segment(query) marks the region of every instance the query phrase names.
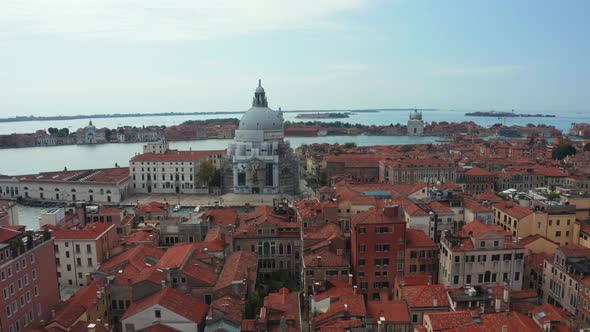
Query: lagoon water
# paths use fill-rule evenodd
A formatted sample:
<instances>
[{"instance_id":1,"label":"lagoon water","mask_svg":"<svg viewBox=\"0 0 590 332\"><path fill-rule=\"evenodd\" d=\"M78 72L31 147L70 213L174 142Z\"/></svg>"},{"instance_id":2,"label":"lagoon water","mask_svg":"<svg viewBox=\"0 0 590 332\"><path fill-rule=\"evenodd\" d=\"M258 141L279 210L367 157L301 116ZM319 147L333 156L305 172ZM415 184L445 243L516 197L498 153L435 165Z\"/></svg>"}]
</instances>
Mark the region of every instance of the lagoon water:
<instances>
[{"instance_id":1,"label":"lagoon water","mask_svg":"<svg viewBox=\"0 0 590 332\"><path fill-rule=\"evenodd\" d=\"M38 172L63 170L65 166L69 169L82 169L112 167L116 164L120 166L128 166L129 159L137 153L141 153L143 143L114 143L95 145L74 145L51 147L38 147L14 149L0 149L0 174L13 175L29 174ZM294 148L304 144L320 142L333 143L355 142L358 146L400 144L422 144L435 142L436 138L432 137L378 136L329 136L327 137L292 137L288 138ZM133 118L104 118L93 120L94 126L113 128L123 125L176 125L188 120L215 118L241 117L241 114L227 114L221 115L209 114L194 116L149 116ZM559 130L567 131L573 122L590 122L590 114L583 112L543 112L547 114L555 114L556 118L505 118L506 125L546 124L555 125ZM338 121L371 125L380 125L406 123L410 111L398 110L381 110L377 112L361 112L352 114L348 119L326 119L322 121ZM29 132L50 127L68 127L72 130L85 126L89 120L83 119L63 121L41 121L0 123L0 134ZM423 117L426 122L439 121L459 122L464 121L472 121L486 127L502 121L494 117L466 117L462 111L441 110L423 111ZM199 140L171 142L171 148L185 150L204 150L225 149L230 140ZM297 112L285 113L285 119L291 121L301 121L295 118Z\"/></svg>"}]
</instances>

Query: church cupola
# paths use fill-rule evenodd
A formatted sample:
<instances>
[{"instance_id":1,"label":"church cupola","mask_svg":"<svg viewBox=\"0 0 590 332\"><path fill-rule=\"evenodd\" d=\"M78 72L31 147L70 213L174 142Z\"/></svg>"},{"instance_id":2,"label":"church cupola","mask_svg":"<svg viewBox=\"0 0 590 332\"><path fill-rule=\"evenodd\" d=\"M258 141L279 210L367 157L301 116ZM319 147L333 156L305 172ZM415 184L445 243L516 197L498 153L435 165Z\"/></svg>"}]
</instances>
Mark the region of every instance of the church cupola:
<instances>
[{"instance_id":1,"label":"church cupola","mask_svg":"<svg viewBox=\"0 0 590 332\"><path fill-rule=\"evenodd\" d=\"M259 78L259 84L255 91L255 94L253 100L252 106L255 107L268 107L268 105L264 89L261 85L261 81Z\"/></svg>"}]
</instances>

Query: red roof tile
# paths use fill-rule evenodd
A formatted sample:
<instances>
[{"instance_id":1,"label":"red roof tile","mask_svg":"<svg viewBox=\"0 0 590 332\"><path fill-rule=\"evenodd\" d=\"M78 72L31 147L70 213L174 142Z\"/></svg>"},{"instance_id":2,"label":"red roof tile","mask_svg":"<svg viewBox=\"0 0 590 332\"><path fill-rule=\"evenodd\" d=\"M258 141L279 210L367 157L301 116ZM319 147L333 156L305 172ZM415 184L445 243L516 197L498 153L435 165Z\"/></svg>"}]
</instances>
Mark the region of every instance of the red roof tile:
<instances>
[{"instance_id":1,"label":"red roof tile","mask_svg":"<svg viewBox=\"0 0 590 332\"><path fill-rule=\"evenodd\" d=\"M432 284L428 285L403 286L404 298L408 303L410 309L414 308L435 307L448 307L450 306L444 285L440 284Z\"/></svg>"},{"instance_id":2,"label":"red roof tile","mask_svg":"<svg viewBox=\"0 0 590 332\"><path fill-rule=\"evenodd\" d=\"M211 157L209 156L224 155L226 150L216 150L194 151L167 150L166 152L162 154L146 153L135 156L129 162L158 161L183 161L188 162L197 161L201 159Z\"/></svg>"},{"instance_id":3,"label":"red roof tile","mask_svg":"<svg viewBox=\"0 0 590 332\"><path fill-rule=\"evenodd\" d=\"M254 283L256 280L250 280L252 275L252 271L256 272L257 264L257 257L255 253L250 251L238 251L232 253L226 258L223 269L220 274L213 290L217 290L231 286L233 281L244 281L247 283Z\"/></svg>"},{"instance_id":4,"label":"red roof tile","mask_svg":"<svg viewBox=\"0 0 590 332\"><path fill-rule=\"evenodd\" d=\"M476 166L473 166L472 168L464 173L465 176L492 176L493 174L486 170Z\"/></svg>"},{"instance_id":5,"label":"red roof tile","mask_svg":"<svg viewBox=\"0 0 590 332\"><path fill-rule=\"evenodd\" d=\"M493 207L517 219L521 219L533 213L533 211L518 204L510 201L504 201L498 202L493 204Z\"/></svg>"},{"instance_id":6,"label":"red roof tile","mask_svg":"<svg viewBox=\"0 0 590 332\"><path fill-rule=\"evenodd\" d=\"M478 220L473 220L465 225L459 234L463 236L471 236L474 238L478 238L488 233L493 232L506 236L511 236L511 233L506 231L501 227L496 225L489 225L482 222Z\"/></svg>"},{"instance_id":7,"label":"red roof tile","mask_svg":"<svg viewBox=\"0 0 590 332\"><path fill-rule=\"evenodd\" d=\"M410 316L406 301L400 300L389 300L386 294L382 294L381 299L376 301L373 300L367 301L367 311L369 315L377 322L381 317L385 318L385 322L392 322L406 324L410 324Z\"/></svg>"},{"instance_id":8,"label":"red roof tile","mask_svg":"<svg viewBox=\"0 0 590 332\"><path fill-rule=\"evenodd\" d=\"M81 239L97 239L105 235L109 231L114 228L115 225L111 223L101 223L97 222L86 226L83 230L67 229L59 227L55 228L51 233L52 237L59 240L68 239L74 239L72 240Z\"/></svg>"},{"instance_id":9,"label":"red roof tile","mask_svg":"<svg viewBox=\"0 0 590 332\"><path fill-rule=\"evenodd\" d=\"M435 247L437 247L436 243L421 230L411 229L406 229L406 248L410 249L412 248Z\"/></svg>"},{"instance_id":10,"label":"red roof tile","mask_svg":"<svg viewBox=\"0 0 590 332\"><path fill-rule=\"evenodd\" d=\"M167 287L152 295L138 301L133 302L131 306L127 310L121 319L124 320L134 315L142 312L156 305L159 305L197 324L201 324L208 312L208 306L204 303L197 300L191 296L185 294L173 288Z\"/></svg>"},{"instance_id":11,"label":"red roof tile","mask_svg":"<svg viewBox=\"0 0 590 332\"><path fill-rule=\"evenodd\" d=\"M457 328L462 327L469 325L473 323L472 315L470 311L459 311L455 312L433 312L425 314L424 321L429 320L430 324L430 328L434 331L441 331L453 328Z\"/></svg>"},{"instance_id":12,"label":"red roof tile","mask_svg":"<svg viewBox=\"0 0 590 332\"><path fill-rule=\"evenodd\" d=\"M0 243L3 243L8 241L22 234L22 233L8 228L6 227L0 227Z\"/></svg>"}]
</instances>

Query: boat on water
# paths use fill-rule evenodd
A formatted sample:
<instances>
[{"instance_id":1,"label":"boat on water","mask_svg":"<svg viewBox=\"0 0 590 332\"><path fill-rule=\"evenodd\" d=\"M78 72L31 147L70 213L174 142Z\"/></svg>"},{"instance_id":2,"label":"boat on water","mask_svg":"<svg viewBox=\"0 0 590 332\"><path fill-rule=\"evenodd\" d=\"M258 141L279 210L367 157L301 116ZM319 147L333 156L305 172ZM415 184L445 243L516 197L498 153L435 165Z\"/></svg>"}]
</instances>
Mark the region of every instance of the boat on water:
<instances>
[{"instance_id":1,"label":"boat on water","mask_svg":"<svg viewBox=\"0 0 590 332\"><path fill-rule=\"evenodd\" d=\"M200 206L196 206L194 210L195 213L199 213L201 209L201 207Z\"/></svg>"},{"instance_id":2,"label":"boat on water","mask_svg":"<svg viewBox=\"0 0 590 332\"><path fill-rule=\"evenodd\" d=\"M182 206L180 204L176 204L178 205L175 205L172 211L175 212L177 212L181 210Z\"/></svg>"}]
</instances>

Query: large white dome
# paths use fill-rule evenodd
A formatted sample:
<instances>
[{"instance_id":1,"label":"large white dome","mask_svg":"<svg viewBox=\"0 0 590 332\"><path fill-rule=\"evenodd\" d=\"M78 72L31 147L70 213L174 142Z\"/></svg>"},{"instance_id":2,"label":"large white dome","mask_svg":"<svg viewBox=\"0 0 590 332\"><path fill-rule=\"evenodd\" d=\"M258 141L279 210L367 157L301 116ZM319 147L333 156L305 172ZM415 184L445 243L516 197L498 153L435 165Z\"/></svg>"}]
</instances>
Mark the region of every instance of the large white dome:
<instances>
[{"instance_id":1,"label":"large white dome","mask_svg":"<svg viewBox=\"0 0 590 332\"><path fill-rule=\"evenodd\" d=\"M260 130L264 131L269 130L283 130L283 118L281 112L274 111L268 107L268 105L264 89L261 85L261 81L259 79L259 84L255 91L252 106L241 118L239 126L239 130Z\"/></svg>"},{"instance_id":2,"label":"large white dome","mask_svg":"<svg viewBox=\"0 0 590 332\"><path fill-rule=\"evenodd\" d=\"M281 113L273 110L267 107L252 107L243 115L240 121L239 128L241 130L279 130L283 129L283 119Z\"/></svg>"}]
</instances>

